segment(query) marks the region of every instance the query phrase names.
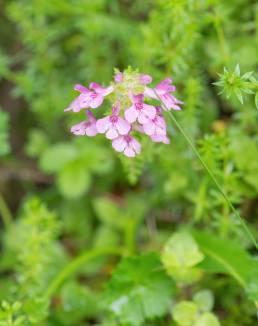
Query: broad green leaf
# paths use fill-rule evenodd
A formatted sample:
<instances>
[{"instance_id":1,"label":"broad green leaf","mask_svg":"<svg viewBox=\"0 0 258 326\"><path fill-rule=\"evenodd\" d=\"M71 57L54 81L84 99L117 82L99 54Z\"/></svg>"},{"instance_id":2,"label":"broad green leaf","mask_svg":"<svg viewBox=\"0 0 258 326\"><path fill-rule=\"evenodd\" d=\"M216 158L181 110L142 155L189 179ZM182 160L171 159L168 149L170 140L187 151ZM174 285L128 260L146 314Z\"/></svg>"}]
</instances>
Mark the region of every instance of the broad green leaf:
<instances>
[{"instance_id":1,"label":"broad green leaf","mask_svg":"<svg viewBox=\"0 0 258 326\"><path fill-rule=\"evenodd\" d=\"M95 294L86 287L77 283L73 281L64 284L61 289L60 294L60 299L61 303L58 307L57 312L57 317L59 321L62 325L77 325L82 324L85 317L90 317L94 316L97 310L97 303Z\"/></svg>"},{"instance_id":2,"label":"broad green leaf","mask_svg":"<svg viewBox=\"0 0 258 326\"><path fill-rule=\"evenodd\" d=\"M91 179L89 173L80 162L75 161L68 164L59 172L57 182L59 188L61 192L65 197L70 198L76 198L82 196L88 188L89 188Z\"/></svg>"},{"instance_id":3,"label":"broad green leaf","mask_svg":"<svg viewBox=\"0 0 258 326\"><path fill-rule=\"evenodd\" d=\"M105 197L98 197L100 198L96 198L93 202L94 208L97 215L100 220L103 223L116 228L121 229L124 223L123 222L123 214L121 214L121 208L119 209L118 205L112 200Z\"/></svg>"},{"instance_id":4,"label":"broad green leaf","mask_svg":"<svg viewBox=\"0 0 258 326\"><path fill-rule=\"evenodd\" d=\"M194 303L190 301L182 301L174 306L172 313L173 318L177 323L178 325L183 326L192 326L197 317L198 312L198 308L195 303Z\"/></svg>"},{"instance_id":5,"label":"broad green leaf","mask_svg":"<svg viewBox=\"0 0 258 326\"><path fill-rule=\"evenodd\" d=\"M125 258L121 261L113 273L112 277L107 286L104 303L105 302L108 308L119 320L123 324L136 326L137 325L142 325L145 320L163 316L167 313L174 287L174 284L171 279L167 276L163 270L157 254L153 253L148 253L143 255Z\"/></svg>"},{"instance_id":6,"label":"broad green leaf","mask_svg":"<svg viewBox=\"0 0 258 326\"><path fill-rule=\"evenodd\" d=\"M213 261L216 265L220 267L220 271L231 275L239 284L245 288L251 283L258 282L257 274L258 276L258 261L251 257L248 252L243 249L236 243L232 240L227 239L223 239L213 234L207 232L194 230L192 233L200 248L207 258ZM216 266L215 273L218 269ZM201 262L200 266L203 264Z\"/></svg>"},{"instance_id":7,"label":"broad green leaf","mask_svg":"<svg viewBox=\"0 0 258 326\"><path fill-rule=\"evenodd\" d=\"M71 144L61 143L52 146L47 149L47 150L43 152L43 154L40 159L40 166L43 171L48 172L57 172L61 170L66 164L74 160L77 156L77 151L75 147Z\"/></svg>"},{"instance_id":8,"label":"broad green leaf","mask_svg":"<svg viewBox=\"0 0 258 326\"><path fill-rule=\"evenodd\" d=\"M197 319L197 321L192 325L195 326L220 326L220 323L217 317L213 314L209 312L206 312Z\"/></svg>"},{"instance_id":9,"label":"broad green leaf","mask_svg":"<svg viewBox=\"0 0 258 326\"><path fill-rule=\"evenodd\" d=\"M190 234L185 232L178 232L171 236L164 248L162 252L161 259L163 263L168 274L175 278L179 282L190 283L198 279L200 276L201 271L195 267L199 262L203 260L204 256L199 249L197 244Z\"/></svg>"},{"instance_id":10,"label":"broad green leaf","mask_svg":"<svg viewBox=\"0 0 258 326\"><path fill-rule=\"evenodd\" d=\"M201 290L194 295L193 300L197 306L199 310L204 312L207 311L211 311L213 307L214 303L214 297L211 291L209 290Z\"/></svg>"}]
</instances>

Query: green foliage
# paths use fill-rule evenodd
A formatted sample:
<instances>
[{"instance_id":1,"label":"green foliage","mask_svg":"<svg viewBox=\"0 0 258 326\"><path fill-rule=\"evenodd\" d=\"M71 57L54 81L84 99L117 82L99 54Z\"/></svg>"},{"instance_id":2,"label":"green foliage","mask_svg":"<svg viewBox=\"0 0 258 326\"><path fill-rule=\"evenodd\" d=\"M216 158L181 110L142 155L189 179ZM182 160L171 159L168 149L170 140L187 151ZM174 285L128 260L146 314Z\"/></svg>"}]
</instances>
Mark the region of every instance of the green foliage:
<instances>
[{"instance_id":1,"label":"green foliage","mask_svg":"<svg viewBox=\"0 0 258 326\"><path fill-rule=\"evenodd\" d=\"M238 64L233 72L228 71L225 67L223 74L219 74L220 80L214 84L223 88L221 93L225 93L227 98L231 97L233 94L237 97L241 104L243 104L243 93L250 94L255 94L255 105L258 110L258 80L253 76L253 72L246 72L242 77L240 71L240 67Z\"/></svg>"},{"instance_id":2,"label":"green foliage","mask_svg":"<svg viewBox=\"0 0 258 326\"><path fill-rule=\"evenodd\" d=\"M159 144L144 140L141 156L130 160L113 151L104 137L75 137L69 132L72 125L85 118L84 113L64 114L64 110L75 96L73 85L79 82L87 86L92 81L107 84L113 76L114 66L121 71L130 66L153 77L152 87L166 77L172 78L177 88L176 95L185 103L176 115L179 122L198 149L226 195L237 209L257 240L258 160L257 122L258 118L257 66L258 50L258 6L254 0L151 0L147 1L97 0L50 1L44 0L1 1L0 36L0 113L0 214L3 221L0 225L0 325L49 325L53 326L66 325L109 326L128 325L165 326L171 325L216 326L256 325L258 301L257 253L242 227L167 114L166 117L171 145ZM101 108L93 112L98 119L103 113Z\"/></svg>"},{"instance_id":3,"label":"green foliage","mask_svg":"<svg viewBox=\"0 0 258 326\"><path fill-rule=\"evenodd\" d=\"M127 258L121 261L114 272L110 281L107 286L105 298L109 308L119 319L122 325L142 325L145 320L163 316L167 312L170 302L174 287L173 283L165 274L162 270L157 254L148 253L143 255Z\"/></svg>"},{"instance_id":4,"label":"green foliage","mask_svg":"<svg viewBox=\"0 0 258 326\"><path fill-rule=\"evenodd\" d=\"M241 247L233 241L226 239L222 239L215 236L209 233L204 232L200 231L194 231L193 234L197 242L201 249L206 255L206 259L201 264L205 268L207 267L209 272L222 272L230 274L239 284L245 288L248 288L252 283L252 287L254 287L254 282L257 282L258 263L257 260L252 257ZM210 260L213 263L209 263Z\"/></svg>"},{"instance_id":5,"label":"green foliage","mask_svg":"<svg viewBox=\"0 0 258 326\"><path fill-rule=\"evenodd\" d=\"M13 265L17 274L17 283L15 289L16 294L23 302L23 310L26 314L28 319L31 324L36 324L47 316L49 303L48 299L43 297L42 293L51 279L64 264L66 260L65 254L59 244L55 241L58 235L59 229L59 224L56 215L48 210L38 199L34 198L26 203L22 216L15 224L11 226L6 235L5 241L6 251L4 259L7 265L2 267L7 267L11 264Z\"/></svg>"},{"instance_id":6,"label":"green foliage","mask_svg":"<svg viewBox=\"0 0 258 326\"><path fill-rule=\"evenodd\" d=\"M200 277L200 270L194 266L204 259L204 257L198 246L194 240L189 234L185 233L176 233L169 239L164 248L162 254L161 258L164 265L168 273L179 282L190 283L196 280Z\"/></svg>"},{"instance_id":7,"label":"green foliage","mask_svg":"<svg viewBox=\"0 0 258 326\"><path fill-rule=\"evenodd\" d=\"M112 162L106 159L110 155L107 149L102 146L93 145L90 141L86 144L85 142L79 141L70 144L68 143L60 143L49 147L41 153L40 160L40 166L42 170L48 173L57 173L57 185L62 195L68 198L77 198L82 196L89 189L91 182L91 173L101 174L105 174L109 172L112 166Z\"/></svg>"},{"instance_id":8,"label":"green foliage","mask_svg":"<svg viewBox=\"0 0 258 326\"><path fill-rule=\"evenodd\" d=\"M211 311L214 304L210 305L210 300L207 304L203 301L200 306L200 300L206 300L209 296L209 301L212 295L208 290L204 290L199 292L195 294L193 301L182 301L176 304L173 308L172 314L174 319L178 325L183 326L206 326L204 325L219 326L220 324L218 319Z\"/></svg>"},{"instance_id":9,"label":"green foliage","mask_svg":"<svg viewBox=\"0 0 258 326\"><path fill-rule=\"evenodd\" d=\"M0 325L3 326L23 326L25 323L25 316L21 314L20 310L21 308L21 303L17 301L13 304L8 303L7 301L3 301L1 305L0 318Z\"/></svg>"}]
</instances>

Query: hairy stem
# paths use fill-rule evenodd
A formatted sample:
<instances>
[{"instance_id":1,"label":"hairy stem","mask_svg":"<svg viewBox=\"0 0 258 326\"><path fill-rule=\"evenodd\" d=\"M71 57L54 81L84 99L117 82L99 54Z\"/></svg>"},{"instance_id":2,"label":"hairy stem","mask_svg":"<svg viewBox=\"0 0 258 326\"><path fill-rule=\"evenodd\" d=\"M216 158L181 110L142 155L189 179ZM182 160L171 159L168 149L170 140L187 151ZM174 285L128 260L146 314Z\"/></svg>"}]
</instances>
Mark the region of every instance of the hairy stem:
<instances>
[{"instance_id":1,"label":"hairy stem","mask_svg":"<svg viewBox=\"0 0 258 326\"><path fill-rule=\"evenodd\" d=\"M120 256L124 254L124 250L120 248L114 247L110 248L99 248L84 252L69 263L67 265L64 269L59 272L49 285L45 292L44 296L47 298L51 298L67 278L71 277L82 265L96 258L97 258L108 255L116 255Z\"/></svg>"}]
</instances>

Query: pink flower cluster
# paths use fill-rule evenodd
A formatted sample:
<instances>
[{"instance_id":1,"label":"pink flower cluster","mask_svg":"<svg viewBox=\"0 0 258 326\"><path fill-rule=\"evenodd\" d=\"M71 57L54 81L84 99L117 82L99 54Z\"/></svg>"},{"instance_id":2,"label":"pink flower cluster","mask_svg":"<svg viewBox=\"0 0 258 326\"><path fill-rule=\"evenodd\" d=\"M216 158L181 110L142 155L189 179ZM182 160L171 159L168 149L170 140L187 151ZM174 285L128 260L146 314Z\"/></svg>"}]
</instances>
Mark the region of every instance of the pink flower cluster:
<instances>
[{"instance_id":1,"label":"pink flower cluster","mask_svg":"<svg viewBox=\"0 0 258 326\"><path fill-rule=\"evenodd\" d=\"M131 71L119 72L115 74L114 80L109 87L103 87L96 83L91 83L88 88L81 85L75 85L74 89L80 93L65 111L69 111L78 112L85 108L87 119L71 127L71 132L76 135L86 135L90 137L100 134L105 134L106 138L112 140L112 147L117 151L122 153L128 157L133 157L140 153L141 149L141 145L138 140L134 137L135 132L149 136L152 141L169 144L169 139L167 136L166 123L160 106L144 103L145 99L162 101L165 110L179 110L182 103L171 94L176 88L172 84L172 80L168 78L162 81L152 89L146 86L152 82L152 76L140 74ZM90 109L96 109L102 105L104 98L111 94L113 104L111 114L97 120Z\"/></svg>"}]
</instances>

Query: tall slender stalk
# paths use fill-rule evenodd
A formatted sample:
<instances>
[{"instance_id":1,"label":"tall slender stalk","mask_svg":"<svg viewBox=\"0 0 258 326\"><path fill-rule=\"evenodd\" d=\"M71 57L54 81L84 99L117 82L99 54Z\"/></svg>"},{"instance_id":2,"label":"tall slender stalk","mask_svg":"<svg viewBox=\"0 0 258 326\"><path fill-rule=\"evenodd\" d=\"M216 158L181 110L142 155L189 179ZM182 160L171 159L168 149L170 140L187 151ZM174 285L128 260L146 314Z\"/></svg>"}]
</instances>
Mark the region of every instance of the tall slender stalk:
<instances>
[{"instance_id":1,"label":"tall slender stalk","mask_svg":"<svg viewBox=\"0 0 258 326\"><path fill-rule=\"evenodd\" d=\"M199 152L190 138L185 132L184 130L171 111L168 110L168 109L162 100L156 92L155 92L157 96L160 100L162 104L163 110L168 111L168 115L169 115L173 122L181 133L196 156L199 160L213 182L216 186L219 191L224 198L230 208L242 226L255 247L258 251L258 244L254 236L250 230L249 229L244 220L240 215L233 205L228 197L220 185L215 176L211 170L202 158Z\"/></svg>"}]
</instances>

